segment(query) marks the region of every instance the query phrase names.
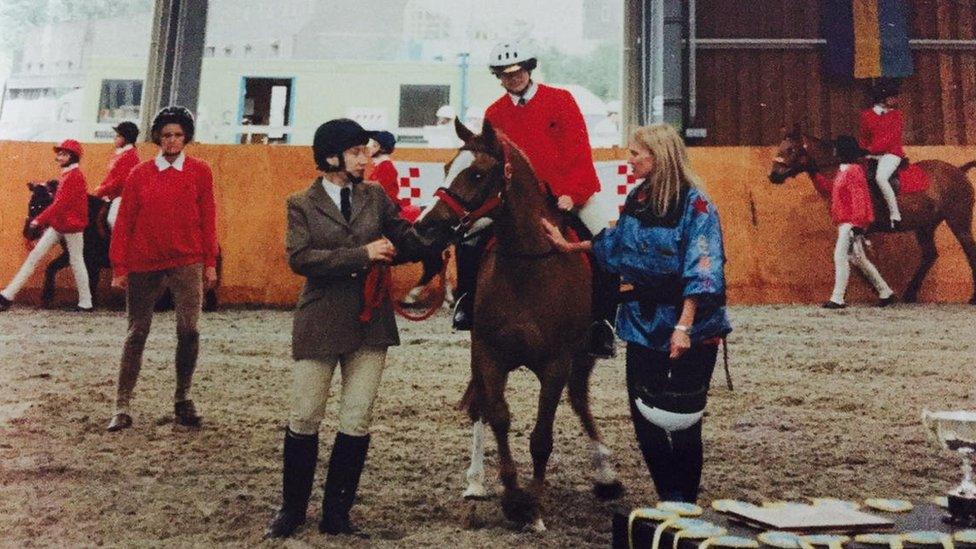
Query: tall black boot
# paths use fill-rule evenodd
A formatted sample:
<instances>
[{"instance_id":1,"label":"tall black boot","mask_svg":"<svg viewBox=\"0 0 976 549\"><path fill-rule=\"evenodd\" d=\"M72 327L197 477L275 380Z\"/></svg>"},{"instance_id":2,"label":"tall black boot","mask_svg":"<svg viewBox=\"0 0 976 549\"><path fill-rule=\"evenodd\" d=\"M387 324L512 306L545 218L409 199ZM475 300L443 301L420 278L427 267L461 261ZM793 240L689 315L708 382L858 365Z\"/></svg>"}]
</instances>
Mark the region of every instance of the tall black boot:
<instances>
[{"instance_id":1,"label":"tall black boot","mask_svg":"<svg viewBox=\"0 0 976 549\"><path fill-rule=\"evenodd\" d=\"M291 536L305 521L318 455L319 435L300 435L286 429L283 447L282 506L269 525L266 532L266 538L282 538Z\"/></svg>"},{"instance_id":2,"label":"tall black boot","mask_svg":"<svg viewBox=\"0 0 976 549\"><path fill-rule=\"evenodd\" d=\"M473 324L473 315L478 272L482 253L489 237L482 234L469 241L457 245L457 284L456 293L457 297L452 321L453 329L461 331L470 331Z\"/></svg>"},{"instance_id":3,"label":"tall black boot","mask_svg":"<svg viewBox=\"0 0 976 549\"><path fill-rule=\"evenodd\" d=\"M369 537L351 523L349 514L355 500L360 478L363 470L371 436L356 437L339 432L336 436L335 443L331 454L325 486L322 518L319 527L320 532L333 535L346 534L364 538Z\"/></svg>"},{"instance_id":4,"label":"tall black boot","mask_svg":"<svg viewBox=\"0 0 976 549\"><path fill-rule=\"evenodd\" d=\"M616 355L614 326L619 296L620 276L601 269L595 258L589 257L592 275L592 320L589 343L589 355L598 358L612 358Z\"/></svg>"}]
</instances>

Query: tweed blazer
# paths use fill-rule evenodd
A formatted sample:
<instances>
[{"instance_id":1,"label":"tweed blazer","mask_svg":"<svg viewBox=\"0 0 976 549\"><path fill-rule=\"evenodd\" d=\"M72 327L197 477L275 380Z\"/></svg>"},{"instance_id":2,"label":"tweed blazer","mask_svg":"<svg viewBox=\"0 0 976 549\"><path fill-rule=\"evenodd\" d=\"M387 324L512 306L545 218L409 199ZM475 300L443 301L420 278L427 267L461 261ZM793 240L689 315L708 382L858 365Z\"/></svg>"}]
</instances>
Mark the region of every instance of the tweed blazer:
<instances>
[{"instance_id":1,"label":"tweed blazer","mask_svg":"<svg viewBox=\"0 0 976 549\"><path fill-rule=\"evenodd\" d=\"M386 302L374 312L369 322L359 322L358 316L362 308L364 280L371 265L364 245L385 236L397 247L397 262L420 259L425 244L399 215L399 210L379 185L360 183L353 185L351 192L351 214L348 222L323 187L322 178L317 178L307 190L291 195L287 201L287 222L286 245L288 263L292 271L306 279L294 313L292 337L292 355L294 359L326 359L357 350L363 345L386 346L399 344L398 331L391 303Z\"/></svg>"}]
</instances>

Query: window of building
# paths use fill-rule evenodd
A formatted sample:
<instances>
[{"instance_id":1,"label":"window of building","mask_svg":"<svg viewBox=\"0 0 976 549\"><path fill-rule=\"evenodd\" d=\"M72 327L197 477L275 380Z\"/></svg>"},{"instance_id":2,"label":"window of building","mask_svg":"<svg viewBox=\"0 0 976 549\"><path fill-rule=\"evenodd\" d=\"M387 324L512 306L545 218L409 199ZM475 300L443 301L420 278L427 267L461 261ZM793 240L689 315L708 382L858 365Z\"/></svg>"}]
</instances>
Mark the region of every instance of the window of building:
<instances>
[{"instance_id":1,"label":"window of building","mask_svg":"<svg viewBox=\"0 0 976 549\"><path fill-rule=\"evenodd\" d=\"M403 128L417 128L430 125L434 125L437 121L436 112L441 106L449 104L450 86L444 85L400 85L399 126Z\"/></svg>"},{"instance_id":2,"label":"window of building","mask_svg":"<svg viewBox=\"0 0 976 549\"><path fill-rule=\"evenodd\" d=\"M310 145L318 125L332 118L351 117L375 130L389 130L398 137L398 147L445 147L456 140L451 127L437 127L436 110L447 105L475 130L479 128L485 109L504 92L486 67L490 50L498 41L525 38L535 44L540 68L532 75L537 81L569 89L583 109L593 146L599 147L621 144L617 117L621 95L621 61L623 57L623 0L491 0L361 0L340 11L333 0L270 2L263 0L208 0L205 44L216 45L217 55L204 57L200 74L198 138L205 143L238 143L241 135L243 78L294 78L287 95L290 111L288 143Z\"/></svg>"},{"instance_id":3,"label":"window of building","mask_svg":"<svg viewBox=\"0 0 976 549\"><path fill-rule=\"evenodd\" d=\"M114 124L126 120L138 120L140 115L140 108L142 97L142 80L103 80L99 104L98 123L110 123Z\"/></svg>"},{"instance_id":4,"label":"window of building","mask_svg":"<svg viewBox=\"0 0 976 549\"><path fill-rule=\"evenodd\" d=\"M239 143L260 143L265 144L289 142L293 80L286 78L265 78L245 77L243 81L244 93L243 102L240 106L241 117L239 122L241 126L241 132L238 137Z\"/></svg>"}]
</instances>

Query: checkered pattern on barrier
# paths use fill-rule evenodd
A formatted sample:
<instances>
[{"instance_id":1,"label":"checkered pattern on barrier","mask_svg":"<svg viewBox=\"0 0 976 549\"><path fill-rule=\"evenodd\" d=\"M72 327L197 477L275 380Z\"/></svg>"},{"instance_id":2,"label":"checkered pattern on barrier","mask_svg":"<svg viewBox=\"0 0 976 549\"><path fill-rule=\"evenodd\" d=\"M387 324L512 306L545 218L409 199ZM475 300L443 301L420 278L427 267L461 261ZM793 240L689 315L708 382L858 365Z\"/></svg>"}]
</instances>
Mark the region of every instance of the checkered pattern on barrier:
<instances>
[{"instance_id":1,"label":"checkered pattern on barrier","mask_svg":"<svg viewBox=\"0 0 976 549\"><path fill-rule=\"evenodd\" d=\"M419 202L422 194L422 188L417 184L420 177L420 168L416 166L407 166L404 170L398 169L398 173L406 174L399 177L399 189L398 200L402 206L415 205L420 206L420 204L413 204L414 199Z\"/></svg>"},{"instance_id":2,"label":"checkered pattern on barrier","mask_svg":"<svg viewBox=\"0 0 976 549\"><path fill-rule=\"evenodd\" d=\"M435 190L444 184L444 164L435 162L415 162L395 161L394 163L400 175L398 198L401 204L425 207L433 203ZM598 177L601 182L601 192L619 206L622 207L627 195L636 183L636 179L630 172L629 164L619 161L602 161L594 163Z\"/></svg>"}]
</instances>

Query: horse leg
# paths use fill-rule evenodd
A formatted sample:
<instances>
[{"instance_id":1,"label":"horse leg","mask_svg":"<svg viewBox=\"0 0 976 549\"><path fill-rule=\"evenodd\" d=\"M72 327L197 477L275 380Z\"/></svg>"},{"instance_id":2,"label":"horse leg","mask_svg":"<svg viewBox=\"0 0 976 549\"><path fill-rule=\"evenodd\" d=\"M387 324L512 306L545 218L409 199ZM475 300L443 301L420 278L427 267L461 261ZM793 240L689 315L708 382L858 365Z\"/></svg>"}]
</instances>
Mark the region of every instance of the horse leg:
<instances>
[{"instance_id":1,"label":"horse leg","mask_svg":"<svg viewBox=\"0 0 976 549\"><path fill-rule=\"evenodd\" d=\"M969 301L970 304L976 305L976 241L974 241L972 230L972 203L961 203L958 209L959 211L946 216L946 222L953 234L959 242L966 257L972 273L973 287L973 293Z\"/></svg>"},{"instance_id":2,"label":"horse leg","mask_svg":"<svg viewBox=\"0 0 976 549\"><path fill-rule=\"evenodd\" d=\"M917 301L917 295L923 281L928 272L934 263L938 254L935 244L934 238L935 226L916 229L915 235L921 251L921 258L920 263L913 277L909 283L903 295L903 301L913 303Z\"/></svg>"},{"instance_id":3,"label":"horse leg","mask_svg":"<svg viewBox=\"0 0 976 549\"><path fill-rule=\"evenodd\" d=\"M539 376L541 383L538 404L536 423L530 437L530 452L533 462L533 479L529 489L535 501L535 519L532 525L533 530L538 532L546 529L538 507L545 490L545 477L549 459L553 448L553 423L562 392L566 384L571 358L567 356L552 361L544 365Z\"/></svg>"},{"instance_id":4,"label":"horse leg","mask_svg":"<svg viewBox=\"0 0 976 549\"><path fill-rule=\"evenodd\" d=\"M511 420L511 414L504 396L508 373L502 365L491 359L481 343L476 340L472 342L472 366L478 371L483 392L483 413L493 432L497 443L499 476L504 488L502 499L502 510L507 519L519 524L525 524L537 518L537 504L532 495L518 487L517 467L512 455L508 436Z\"/></svg>"},{"instance_id":5,"label":"horse leg","mask_svg":"<svg viewBox=\"0 0 976 549\"><path fill-rule=\"evenodd\" d=\"M69 254L64 250L61 255L54 260L46 267L41 299L43 308L50 308L53 304L55 293L55 278L57 273L69 265Z\"/></svg>"},{"instance_id":6,"label":"horse leg","mask_svg":"<svg viewBox=\"0 0 976 549\"><path fill-rule=\"evenodd\" d=\"M594 473L594 492L598 499L605 500L617 499L623 495L624 489L610 460L612 454L608 447L604 445L590 409L589 396L589 379L596 360L588 355L580 354L574 358L569 380L568 391L569 399L573 410L579 418L583 428L590 440L591 461Z\"/></svg>"},{"instance_id":7,"label":"horse leg","mask_svg":"<svg viewBox=\"0 0 976 549\"><path fill-rule=\"evenodd\" d=\"M463 494L463 499L474 500L487 499L488 493L485 483L484 456L485 423L482 416L479 392L478 383L475 377L476 373L472 371L472 376L461 405L466 406L472 422L472 437L470 457L470 463L466 473L467 486Z\"/></svg>"}]
</instances>

